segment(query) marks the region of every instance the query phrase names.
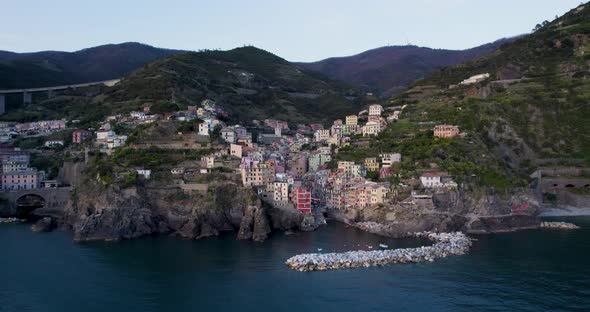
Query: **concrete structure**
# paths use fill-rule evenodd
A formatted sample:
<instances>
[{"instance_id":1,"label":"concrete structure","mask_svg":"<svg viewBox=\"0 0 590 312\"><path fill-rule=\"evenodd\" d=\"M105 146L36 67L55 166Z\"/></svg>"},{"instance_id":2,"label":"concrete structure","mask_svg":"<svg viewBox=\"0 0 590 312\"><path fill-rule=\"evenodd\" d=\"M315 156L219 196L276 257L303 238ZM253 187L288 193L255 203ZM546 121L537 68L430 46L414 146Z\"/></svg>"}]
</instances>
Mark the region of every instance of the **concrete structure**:
<instances>
[{"instance_id":1,"label":"concrete structure","mask_svg":"<svg viewBox=\"0 0 590 312\"><path fill-rule=\"evenodd\" d=\"M23 210L31 208L26 207L27 198L33 198L37 199L38 206L34 207L33 215L40 216L62 217L64 208L67 204L70 195L71 187L57 187L55 188L42 188L23 190L10 191L0 192L0 197L6 200L7 206L6 211L3 211L3 214L8 216L15 215L19 215Z\"/></svg>"},{"instance_id":2,"label":"concrete structure","mask_svg":"<svg viewBox=\"0 0 590 312\"><path fill-rule=\"evenodd\" d=\"M65 85L49 87L38 88L16 89L10 89L0 90L0 114L4 113L5 107L5 95L8 94L23 93L23 104L30 104L32 101L32 93L41 92L47 92L50 98L52 96L54 91L64 90L69 89L74 89L92 86L97 85L101 85L112 86L118 83L121 79L113 79L104 81L92 82L79 84Z\"/></svg>"}]
</instances>

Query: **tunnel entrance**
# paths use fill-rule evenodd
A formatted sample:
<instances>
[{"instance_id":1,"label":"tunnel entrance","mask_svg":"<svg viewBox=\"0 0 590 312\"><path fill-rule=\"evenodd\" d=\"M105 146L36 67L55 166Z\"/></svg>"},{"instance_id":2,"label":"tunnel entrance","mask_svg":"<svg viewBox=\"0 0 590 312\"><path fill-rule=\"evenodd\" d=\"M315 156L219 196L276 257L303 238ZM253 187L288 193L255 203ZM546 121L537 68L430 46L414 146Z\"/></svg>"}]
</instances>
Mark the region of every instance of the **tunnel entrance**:
<instances>
[{"instance_id":1,"label":"tunnel entrance","mask_svg":"<svg viewBox=\"0 0 590 312\"><path fill-rule=\"evenodd\" d=\"M46 203L45 199L41 196L34 194L28 194L18 198L16 202L16 209L17 217L23 219L35 219L33 214L34 210L44 207Z\"/></svg>"}]
</instances>

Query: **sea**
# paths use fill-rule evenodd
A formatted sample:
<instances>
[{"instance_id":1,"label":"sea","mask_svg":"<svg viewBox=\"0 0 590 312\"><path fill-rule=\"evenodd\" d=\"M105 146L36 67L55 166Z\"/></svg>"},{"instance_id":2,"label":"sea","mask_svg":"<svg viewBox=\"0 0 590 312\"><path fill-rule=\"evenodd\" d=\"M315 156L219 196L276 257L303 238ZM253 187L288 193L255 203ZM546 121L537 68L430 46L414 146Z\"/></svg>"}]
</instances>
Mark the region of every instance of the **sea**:
<instances>
[{"instance_id":1,"label":"sea","mask_svg":"<svg viewBox=\"0 0 590 312\"><path fill-rule=\"evenodd\" d=\"M590 217L558 218L582 226L580 230L527 230L510 233L472 236L475 244L468 254L439 259L433 262L318 272L295 272L283 263L291 256L304 253L378 249L380 243L392 248L414 247L429 243L423 240L383 238L339 223L330 223L313 232L304 232L291 234L275 233L264 243L235 240L235 232L199 240L162 236L115 242L74 243L70 232L32 233L28 223L0 224L0 311L77 311L143 311L474 311L590 311Z\"/></svg>"}]
</instances>

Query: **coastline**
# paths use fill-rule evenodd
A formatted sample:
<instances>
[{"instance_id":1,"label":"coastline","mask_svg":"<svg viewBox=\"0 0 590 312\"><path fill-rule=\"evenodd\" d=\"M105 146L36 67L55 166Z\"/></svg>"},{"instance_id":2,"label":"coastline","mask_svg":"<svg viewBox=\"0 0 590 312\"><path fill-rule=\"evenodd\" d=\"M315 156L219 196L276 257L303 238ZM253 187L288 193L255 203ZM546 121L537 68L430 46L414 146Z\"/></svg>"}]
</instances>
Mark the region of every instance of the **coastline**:
<instances>
[{"instance_id":1,"label":"coastline","mask_svg":"<svg viewBox=\"0 0 590 312\"><path fill-rule=\"evenodd\" d=\"M543 207L542 211L539 215L539 217L567 217L586 216L590 216L590 207L586 208L575 207L571 206L561 206L557 207Z\"/></svg>"}]
</instances>

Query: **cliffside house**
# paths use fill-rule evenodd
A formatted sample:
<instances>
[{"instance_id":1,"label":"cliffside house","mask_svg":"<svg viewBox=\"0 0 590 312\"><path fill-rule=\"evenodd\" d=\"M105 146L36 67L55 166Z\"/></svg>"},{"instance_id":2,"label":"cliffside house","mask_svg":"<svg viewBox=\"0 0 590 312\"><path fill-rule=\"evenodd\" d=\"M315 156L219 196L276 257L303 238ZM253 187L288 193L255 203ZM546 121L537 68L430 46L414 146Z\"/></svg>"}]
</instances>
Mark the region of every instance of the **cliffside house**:
<instances>
[{"instance_id":1,"label":"cliffside house","mask_svg":"<svg viewBox=\"0 0 590 312\"><path fill-rule=\"evenodd\" d=\"M460 134L459 127L455 125L438 125L434 127L434 135L435 137L444 138L451 138L456 136Z\"/></svg>"}]
</instances>

